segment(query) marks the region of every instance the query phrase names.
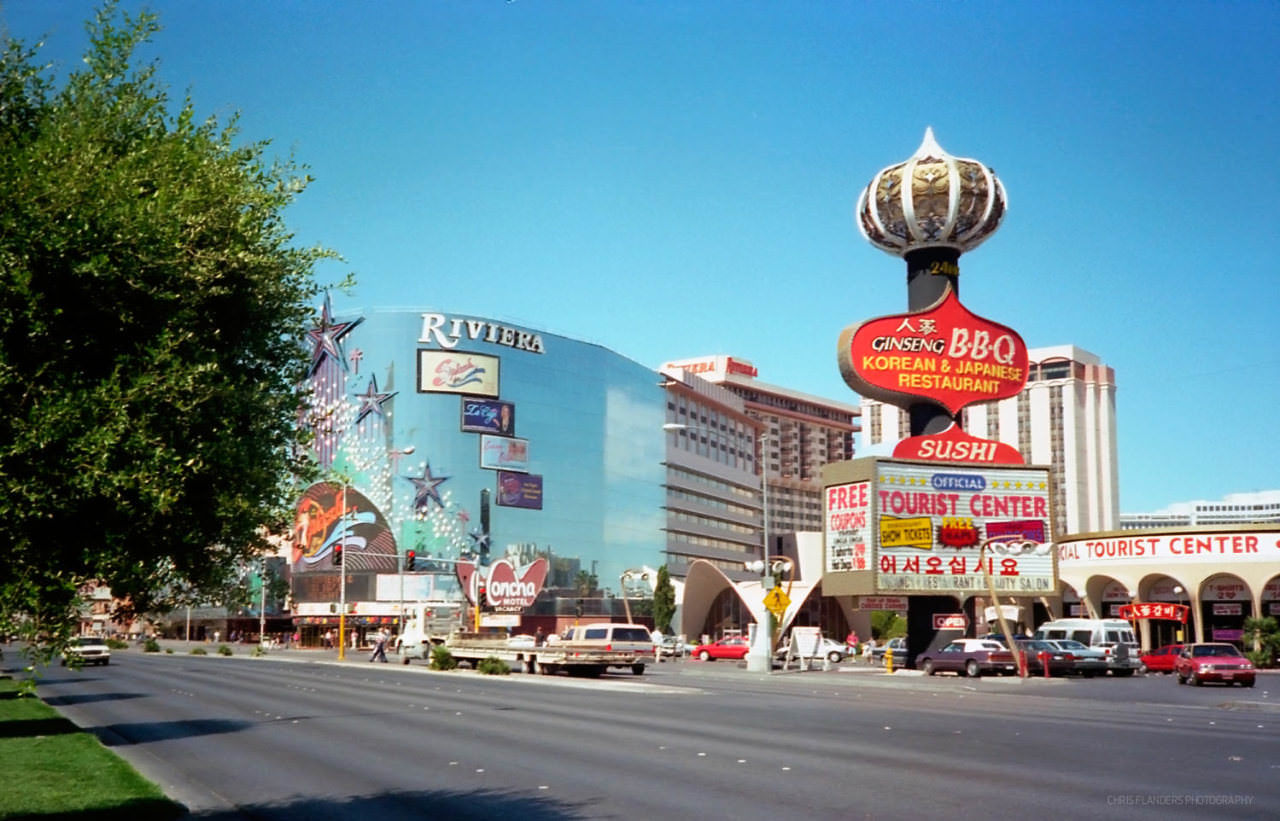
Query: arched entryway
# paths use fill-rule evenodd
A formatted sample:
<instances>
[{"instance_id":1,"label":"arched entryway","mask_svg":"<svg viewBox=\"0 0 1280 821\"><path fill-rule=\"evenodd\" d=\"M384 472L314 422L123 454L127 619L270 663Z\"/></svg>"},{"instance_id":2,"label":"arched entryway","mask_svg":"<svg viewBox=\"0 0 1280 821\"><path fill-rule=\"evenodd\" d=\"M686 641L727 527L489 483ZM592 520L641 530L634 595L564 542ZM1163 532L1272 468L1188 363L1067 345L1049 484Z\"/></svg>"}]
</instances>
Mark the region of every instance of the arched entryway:
<instances>
[{"instance_id":1,"label":"arched entryway","mask_svg":"<svg viewBox=\"0 0 1280 821\"><path fill-rule=\"evenodd\" d=\"M1202 619L1203 629L1200 635L1203 641L1230 642L1243 649L1243 630L1244 620L1253 615L1251 594L1247 585L1240 577L1226 573L1219 573L1205 580L1200 589L1200 611L1197 615Z\"/></svg>"}]
</instances>

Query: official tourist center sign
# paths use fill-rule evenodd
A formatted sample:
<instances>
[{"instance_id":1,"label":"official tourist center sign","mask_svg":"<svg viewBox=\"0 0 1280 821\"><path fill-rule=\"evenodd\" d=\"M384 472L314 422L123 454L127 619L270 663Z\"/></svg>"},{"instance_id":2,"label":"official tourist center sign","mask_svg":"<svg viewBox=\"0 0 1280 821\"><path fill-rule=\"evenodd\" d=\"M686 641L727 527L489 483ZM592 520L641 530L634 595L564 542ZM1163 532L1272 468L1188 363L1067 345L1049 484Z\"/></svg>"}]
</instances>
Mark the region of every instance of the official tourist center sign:
<instances>
[{"instance_id":1,"label":"official tourist center sign","mask_svg":"<svg viewBox=\"0 0 1280 821\"><path fill-rule=\"evenodd\" d=\"M1015 595L1043 595L1055 592L1054 548L1051 542L1049 469L1041 467L974 466L871 458L826 465L822 473L825 495L825 562L824 591L829 595L869 595L903 593L979 593L987 589L984 564L996 590Z\"/></svg>"}]
</instances>

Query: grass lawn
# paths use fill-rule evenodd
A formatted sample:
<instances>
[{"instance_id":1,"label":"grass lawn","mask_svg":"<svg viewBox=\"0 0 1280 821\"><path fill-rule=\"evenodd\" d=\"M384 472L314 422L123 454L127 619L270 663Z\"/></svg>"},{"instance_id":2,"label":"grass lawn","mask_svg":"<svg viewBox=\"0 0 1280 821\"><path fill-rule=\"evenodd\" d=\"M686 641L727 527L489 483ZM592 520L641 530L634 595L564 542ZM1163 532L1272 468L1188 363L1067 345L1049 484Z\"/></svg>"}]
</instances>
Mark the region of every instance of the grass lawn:
<instances>
[{"instance_id":1,"label":"grass lawn","mask_svg":"<svg viewBox=\"0 0 1280 821\"><path fill-rule=\"evenodd\" d=\"M158 787L142 777L136 770L101 744L94 735L82 731L43 702L31 697L17 698L17 686L12 679L0 678L0 773L4 783L0 793L0 819L119 819L155 821L180 817L184 808L166 798Z\"/></svg>"}]
</instances>

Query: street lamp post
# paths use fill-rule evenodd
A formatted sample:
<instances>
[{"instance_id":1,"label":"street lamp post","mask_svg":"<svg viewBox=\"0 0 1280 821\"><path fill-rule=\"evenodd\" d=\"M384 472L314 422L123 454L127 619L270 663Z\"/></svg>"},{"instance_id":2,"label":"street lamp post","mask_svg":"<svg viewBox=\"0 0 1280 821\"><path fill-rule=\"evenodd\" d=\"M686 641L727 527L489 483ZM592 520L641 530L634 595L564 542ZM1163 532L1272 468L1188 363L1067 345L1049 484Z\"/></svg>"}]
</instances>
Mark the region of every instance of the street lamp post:
<instances>
[{"instance_id":1,"label":"street lamp post","mask_svg":"<svg viewBox=\"0 0 1280 821\"><path fill-rule=\"evenodd\" d=\"M267 561L264 556L262 566L262 573L260 579L260 590L259 647L265 649L265 613L266 591Z\"/></svg>"},{"instance_id":2,"label":"street lamp post","mask_svg":"<svg viewBox=\"0 0 1280 821\"><path fill-rule=\"evenodd\" d=\"M772 614L763 604L763 596L773 587L770 583L783 566L782 562L769 560L768 523L767 460L768 432L763 430L758 436L761 452L760 469L762 498L762 558L757 562L746 563L747 570L759 569L761 576L762 616L746 659L748 671L770 673L772 669L772 635L774 630ZM728 438L720 431L682 423L664 423L663 431L689 430Z\"/></svg>"},{"instance_id":3,"label":"street lamp post","mask_svg":"<svg viewBox=\"0 0 1280 821\"><path fill-rule=\"evenodd\" d=\"M340 574L340 591L338 645L338 660L344 660L347 637L345 629L345 605L346 549L346 538L348 529L347 522L347 492L348 482L344 479L342 491L342 508L339 521L342 529L341 538L341 551L343 555L343 563L339 566Z\"/></svg>"},{"instance_id":4,"label":"street lamp post","mask_svg":"<svg viewBox=\"0 0 1280 821\"><path fill-rule=\"evenodd\" d=\"M981 543L979 550L979 564L982 570L1002 632L1014 657L1020 676L1025 678L1028 674L1025 656L1009 628L1008 623L996 592L990 570L986 562L986 551L990 545L1004 541L1004 537L987 538Z\"/></svg>"},{"instance_id":5,"label":"street lamp post","mask_svg":"<svg viewBox=\"0 0 1280 821\"><path fill-rule=\"evenodd\" d=\"M404 552L401 548L399 537L396 541L396 551L398 560L399 576L398 634L403 637L405 627L404 604L405 600L404 591L404 583L405 563ZM391 459L394 471L401 457L412 454L415 450L415 446L410 445L401 450L392 450L389 455ZM391 507L392 521L395 522L395 493L394 486L392 486L390 503ZM397 527L403 532L402 524Z\"/></svg>"}]
</instances>

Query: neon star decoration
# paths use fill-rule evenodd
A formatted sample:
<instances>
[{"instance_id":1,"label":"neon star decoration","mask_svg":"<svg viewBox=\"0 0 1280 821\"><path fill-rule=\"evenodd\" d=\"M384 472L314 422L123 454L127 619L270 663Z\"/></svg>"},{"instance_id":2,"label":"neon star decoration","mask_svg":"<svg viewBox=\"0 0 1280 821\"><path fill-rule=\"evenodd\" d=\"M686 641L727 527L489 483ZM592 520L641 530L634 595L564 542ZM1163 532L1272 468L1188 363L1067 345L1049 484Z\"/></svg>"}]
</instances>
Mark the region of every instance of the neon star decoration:
<instances>
[{"instance_id":1,"label":"neon star decoration","mask_svg":"<svg viewBox=\"0 0 1280 821\"><path fill-rule=\"evenodd\" d=\"M432 475L429 463L425 463L423 469L423 475L419 477L410 476L404 477L415 485L414 510L420 512L424 512L430 510L430 502L434 500L443 510L445 504L440 495L439 486L451 477L444 476L438 477Z\"/></svg>"},{"instance_id":2,"label":"neon star decoration","mask_svg":"<svg viewBox=\"0 0 1280 821\"><path fill-rule=\"evenodd\" d=\"M397 393L383 393L378 391L376 376L371 376L365 392L356 395L360 403L355 420L359 424L367 415L374 414L380 417L386 418L385 408L381 407Z\"/></svg>"},{"instance_id":3,"label":"neon star decoration","mask_svg":"<svg viewBox=\"0 0 1280 821\"><path fill-rule=\"evenodd\" d=\"M341 349L341 339L363 321L363 317L349 322L332 322L331 296L327 295L322 308L320 325L308 331L308 339L313 343L311 364L309 374L314 374L324 362L326 358L333 358L346 370L347 364Z\"/></svg>"}]
</instances>

